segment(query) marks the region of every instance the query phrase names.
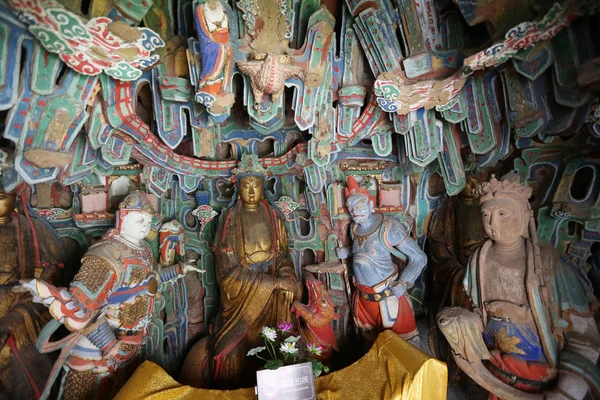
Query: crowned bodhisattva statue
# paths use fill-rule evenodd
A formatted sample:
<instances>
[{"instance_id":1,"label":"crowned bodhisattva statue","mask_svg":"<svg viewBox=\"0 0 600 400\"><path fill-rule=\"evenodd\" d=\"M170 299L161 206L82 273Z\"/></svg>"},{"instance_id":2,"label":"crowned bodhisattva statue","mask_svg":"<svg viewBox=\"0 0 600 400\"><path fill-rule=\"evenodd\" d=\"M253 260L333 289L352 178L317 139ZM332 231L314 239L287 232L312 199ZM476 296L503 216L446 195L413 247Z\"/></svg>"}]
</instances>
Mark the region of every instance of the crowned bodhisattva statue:
<instances>
[{"instance_id":1,"label":"crowned bodhisattva statue","mask_svg":"<svg viewBox=\"0 0 600 400\"><path fill-rule=\"evenodd\" d=\"M492 176L491 180L480 185L475 192L481 205L481 217L488 239L470 258L464 282L464 286L471 303L471 310L456 306L444 309L437 315L438 325L452 348L454 358L460 368L476 382L491 393L492 398L517 399L567 398L557 395L562 392L579 399L588 392L594 399L600 394L598 385L600 374L595 366L599 348L598 331L592 317L598 305L593 295L588 281L560 259L558 252L550 246L538 244L535 220L529 202L531 189L518 183L518 174L511 173L501 181Z\"/></svg>"}]
</instances>

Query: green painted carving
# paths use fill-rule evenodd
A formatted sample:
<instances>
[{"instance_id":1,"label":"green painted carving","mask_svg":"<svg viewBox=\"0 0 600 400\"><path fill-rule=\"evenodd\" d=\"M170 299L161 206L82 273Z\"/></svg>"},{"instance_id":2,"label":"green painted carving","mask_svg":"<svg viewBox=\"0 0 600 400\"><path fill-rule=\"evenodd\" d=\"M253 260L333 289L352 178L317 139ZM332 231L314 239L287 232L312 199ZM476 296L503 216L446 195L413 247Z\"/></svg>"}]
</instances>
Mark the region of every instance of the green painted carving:
<instances>
[{"instance_id":1,"label":"green painted carving","mask_svg":"<svg viewBox=\"0 0 600 400\"><path fill-rule=\"evenodd\" d=\"M411 0L400 0L401 18L404 28L404 38L408 45L409 53L405 56L412 56L424 52L425 48L422 37L421 26L415 5L415 2Z\"/></svg>"},{"instance_id":2,"label":"green painted carving","mask_svg":"<svg viewBox=\"0 0 600 400\"><path fill-rule=\"evenodd\" d=\"M460 135L456 127L452 126L448 123L444 121L443 126L443 146L438 157L441 173L448 195L452 196L457 194L464 189L466 182L465 170L461 156L461 146Z\"/></svg>"},{"instance_id":3,"label":"green painted carving","mask_svg":"<svg viewBox=\"0 0 600 400\"><path fill-rule=\"evenodd\" d=\"M374 150L376 154L383 157L388 155L392 153L393 147L392 136L391 131L387 131L382 133L373 135L372 138L372 145Z\"/></svg>"},{"instance_id":4,"label":"green painted carving","mask_svg":"<svg viewBox=\"0 0 600 400\"><path fill-rule=\"evenodd\" d=\"M321 3L319 0L301 0L299 6L298 29L298 33L297 37L302 39L306 37L306 32L309 25L309 19L318 9Z\"/></svg>"},{"instance_id":5,"label":"green painted carving","mask_svg":"<svg viewBox=\"0 0 600 400\"><path fill-rule=\"evenodd\" d=\"M144 25L160 35L165 41L172 37L175 33L174 30L176 26L173 7L177 3L167 0L154 0L149 2L151 6L143 16ZM142 8L139 13L143 12Z\"/></svg>"},{"instance_id":6,"label":"green painted carving","mask_svg":"<svg viewBox=\"0 0 600 400\"><path fill-rule=\"evenodd\" d=\"M537 234L538 238L541 242L550 244L554 233L559 222L557 219L550 216L550 207L542 207L538 212L537 218L538 226Z\"/></svg>"},{"instance_id":7,"label":"green painted carving","mask_svg":"<svg viewBox=\"0 0 600 400\"><path fill-rule=\"evenodd\" d=\"M480 130L477 132L469 132L468 136L470 148L474 154L485 154L492 150L497 145L495 127L492 121L492 114L489 108L484 87L484 78L479 76L471 77L472 81L472 87L475 94L474 98L475 102L474 107L477 114L477 118L480 125Z\"/></svg>"}]
</instances>

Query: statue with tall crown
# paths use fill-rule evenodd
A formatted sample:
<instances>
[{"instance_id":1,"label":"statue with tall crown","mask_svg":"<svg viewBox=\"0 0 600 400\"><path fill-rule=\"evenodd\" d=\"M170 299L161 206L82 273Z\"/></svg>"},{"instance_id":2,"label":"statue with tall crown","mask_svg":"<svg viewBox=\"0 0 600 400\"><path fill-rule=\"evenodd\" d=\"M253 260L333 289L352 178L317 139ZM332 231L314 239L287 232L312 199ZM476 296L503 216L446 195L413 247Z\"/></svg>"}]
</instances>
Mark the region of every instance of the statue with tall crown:
<instances>
[{"instance_id":1,"label":"statue with tall crown","mask_svg":"<svg viewBox=\"0 0 600 400\"><path fill-rule=\"evenodd\" d=\"M57 397L67 399L111 399L127 377L128 365L134 366L141 358L148 324L165 285L174 283L189 271L198 271L194 266L182 263L158 269L150 248L144 239L150 233L152 220L156 213L143 192L135 191L127 196L120 204L116 217L116 228L108 232L100 242L90 247L82 259L81 269L67 288L61 288L37 279L20 281L22 285L12 290L21 292L30 291L35 301L48 307L53 319L44 327L38 339L37 346L41 353L62 350L51 372L40 399L48 398L53 392L53 387L57 377L64 371ZM71 333L60 341L50 342L51 336L63 324Z\"/></svg>"},{"instance_id":2,"label":"statue with tall crown","mask_svg":"<svg viewBox=\"0 0 600 400\"><path fill-rule=\"evenodd\" d=\"M427 257L414 240L410 236L410 232L398 220L375 212L374 204L367 191L360 187L353 177L349 177L346 203L353 222L351 229L354 282L355 290L352 302L352 312L364 338L369 342L374 340L376 335L385 329L390 329L415 345L421 347L414 314L406 293L419 277L427 263ZM336 253L341 260L349 257L348 249L339 246ZM407 263L403 269L399 269L392 256Z\"/></svg>"},{"instance_id":3,"label":"statue with tall crown","mask_svg":"<svg viewBox=\"0 0 600 400\"><path fill-rule=\"evenodd\" d=\"M471 303L471 309L452 307L444 309L437 316L438 324L449 343L458 366L478 384L490 392L492 398L523 399L562 398L559 393L569 393L572 398L599 397L600 374L595 366L600 350L600 336L593 318L598 304L585 277L566 262L562 262L557 251L551 247L538 243L534 216L528 201L532 189L519 184L517 173L511 173L499 181L493 174L490 181L480 185L474 192L481 205L481 217L488 240L471 255L463 285Z\"/></svg>"},{"instance_id":4,"label":"statue with tall crown","mask_svg":"<svg viewBox=\"0 0 600 400\"><path fill-rule=\"evenodd\" d=\"M283 217L277 208L264 199L266 171L257 156L245 154L234 171L237 197L234 203L221 214L213 247L216 258L216 272L220 293L220 308L212 337L195 345L186 360L181 381L196 386L212 385L219 388L229 388L249 387L255 385L255 371L261 366L247 356L248 350L261 344L262 340L259 335L263 327L272 327L283 321L291 321L290 309L293 301L299 299L300 287L288 249L288 238Z\"/></svg>"}]
</instances>

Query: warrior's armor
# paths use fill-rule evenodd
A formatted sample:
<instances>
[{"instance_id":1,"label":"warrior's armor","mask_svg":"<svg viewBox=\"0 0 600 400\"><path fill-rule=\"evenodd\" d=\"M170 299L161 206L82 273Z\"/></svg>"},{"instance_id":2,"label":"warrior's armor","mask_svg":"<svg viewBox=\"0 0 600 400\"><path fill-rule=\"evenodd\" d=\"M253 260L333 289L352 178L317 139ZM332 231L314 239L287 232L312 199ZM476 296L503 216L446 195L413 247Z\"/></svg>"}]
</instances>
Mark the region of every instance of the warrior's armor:
<instances>
[{"instance_id":1,"label":"warrior's armor","mask_svg":"<svg viewBox=\"0 0 600 400\"><path fill-rule=\"evenodd\" d=\"M183 275L179 264L163 268L158 272L149 247L145 243L141 248L125 242L119 236L112 236L90 248L82 260L81 268L68 288L58 288L39 280L33 280L26 285L36 293L35 301L44 302L55 319L41 332L38 345L43 353L63 347L64 367L67 371L63 393L68 398L81 398L85 387L75 375L89 375L99 382L97 397L101 393L109 395L112 385L103 386L103 378L110 376L125 363L135 358L141 351L145 338L147 325L153 313L158 299L159 282L168 283ZM73 333L59 345L49 342L50 336L60 325L59 320ZM117 351L108 358L107 354L116 344L121 341ZM59 373L59 362L53 371L54 376Z\"/></svg>"},{"instance_id":2,"label":"warrior's armor","mask_svg":"<svg viewBox=\"0 0 600 400\"><path fill-rule=\"evenodd\" d=\"M390 328L408 340L417 334L415 319L410 304L404 295L398 297L394 295L393 287L399 284L403 284L407 287L412 286L426 265L426 257L410 239L408 230L396 219L383 217L379 225L369 234L361 236L356 233L356 224L352 232L353 243L352 247L354 278L354 283L357 289L353 299L353 308L355 317L363 330L380 332L385 328ZM408 262L400 274L397 266L393 263L392 255Z\"/></svg>"}]
</instances>

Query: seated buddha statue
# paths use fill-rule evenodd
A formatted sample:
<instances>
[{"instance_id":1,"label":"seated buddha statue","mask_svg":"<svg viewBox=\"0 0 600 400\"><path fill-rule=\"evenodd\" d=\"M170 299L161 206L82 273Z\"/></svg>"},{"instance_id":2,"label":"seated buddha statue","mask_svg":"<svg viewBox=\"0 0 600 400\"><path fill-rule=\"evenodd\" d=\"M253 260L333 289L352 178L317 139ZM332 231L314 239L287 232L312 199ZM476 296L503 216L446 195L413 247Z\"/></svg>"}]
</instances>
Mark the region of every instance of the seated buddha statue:
<instances>
[{"instance_id":1,"label":"seated buddha statue","mask_svg":"<svg viewBox=\"0 0 600 400\"><path fill-rule=\"evenodd\" d=\"M518 175L512 173L499 182L492 174L491 180L480 185L475 192L480 201L483 226L489 239L471 255L464 280L464 287L471 304L470 310L460 307L445 308L438 315L438 325L452 348L454 358L459 367L478 384L490 392L492 398L513 399L542 399L549 393L569 393L570 398L585 398L587 391L594 399L599 393L600 372L595 366L600 348L598 330L593 319L598 304L584 275L576 271L567 263L562 262L557 251L549 246L538 243L534 216L528 201L532 189L518 184ZM580 335L580 330L585 330L587 335Z\"/></svg>"},{"instance_id":2,"label":"seated buddha statue","mask_svg":"<svg viewBox=\"0 0 600 400\"><path fill-rule=\"evenodd\" d=\"M248 350L261 344L263 340L259 335L263 327L272 327L283 321L291 321L290 309L293 301L298 298L300 288L288 250L288 239L283 218L279 211L263 198L266 172L256 155L244 155L234 172L238 200L221 214L213 247L216 258L216 272L220 293L220 308L210 342L199 342L190 352L184 366L183 376L179 379L194 386L211 385L196 373L203 369L205 380L211 381L214 387L230 389L255 385L255 372L258 366L247 355ZM207 354L201 350L202 346L207 346Z\"/></svg>"},{"instance_id":3,"label":"seated buddha statue","mask_svg":"<svg viewBox=\"0 0 600 400\"><path fill-rule=\"evenodd\" d=\"M60 279L63 256L60 239L48 225L28 213L27 207L23 207L24 212L15 211L16 194L0 193L0 398L15 398L28 399L35 398L42 390L52 367L53 359L48 355L40 354L35 347L38 334L51 317L44 306L32 302L31 296L21 293L14 293L10 290L22 279L41 278L55 283Z\"/></svg>"}]
</instances>

